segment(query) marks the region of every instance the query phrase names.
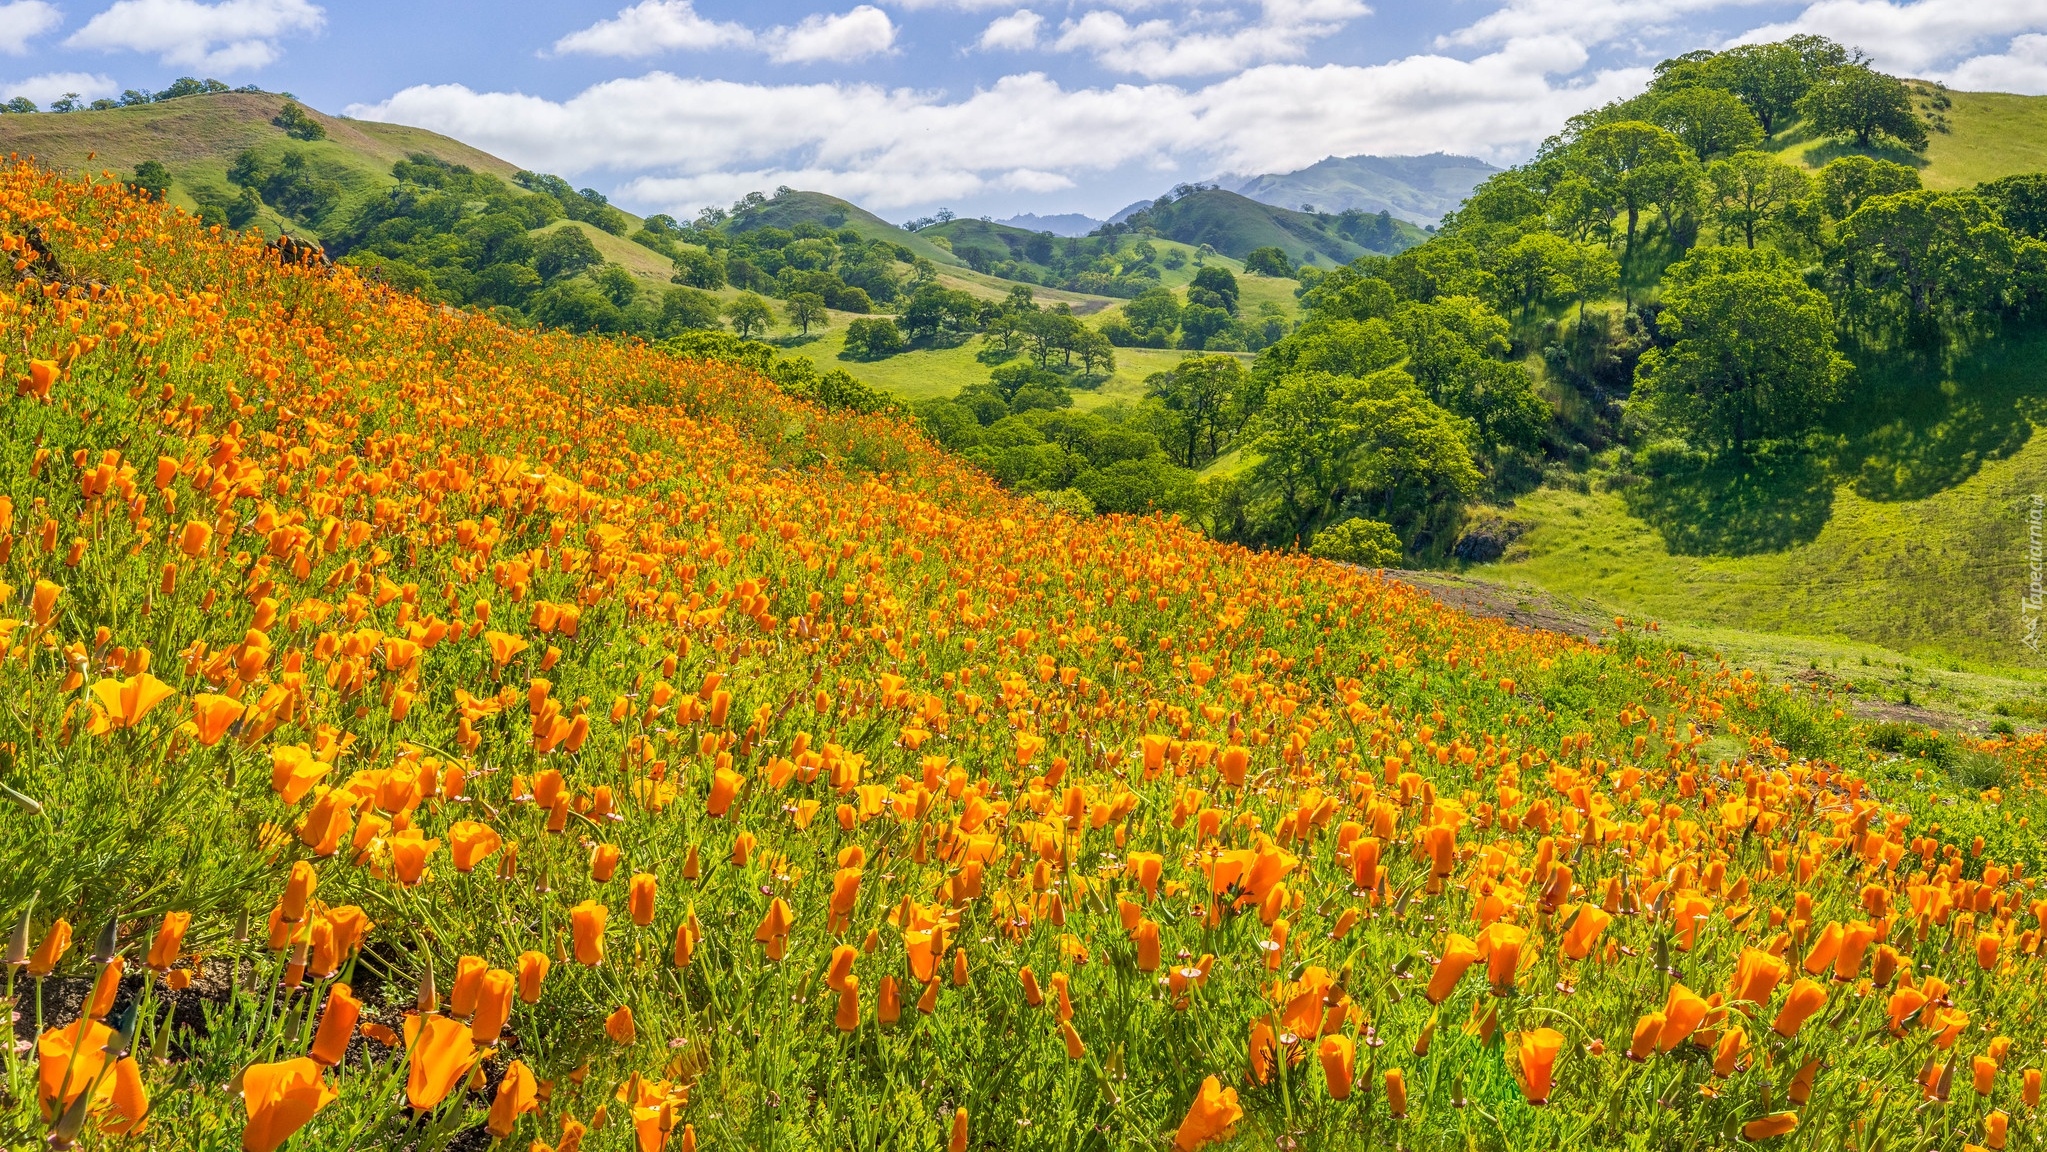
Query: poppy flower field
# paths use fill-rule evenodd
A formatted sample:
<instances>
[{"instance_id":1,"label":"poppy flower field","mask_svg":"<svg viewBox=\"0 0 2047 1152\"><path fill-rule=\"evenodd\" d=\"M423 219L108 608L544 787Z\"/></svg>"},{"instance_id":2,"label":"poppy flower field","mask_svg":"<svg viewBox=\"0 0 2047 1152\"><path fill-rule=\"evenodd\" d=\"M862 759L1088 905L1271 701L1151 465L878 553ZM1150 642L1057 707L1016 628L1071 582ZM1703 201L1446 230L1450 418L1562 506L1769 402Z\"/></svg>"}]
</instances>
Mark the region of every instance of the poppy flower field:
<instances>
[{"instance_id":1,"label":"poppy flower field","mask_svg":"<svg viewBox=\"0 0 2047 1152\"><path fill-rule=\"evenodd\" d=\"M1079 1149L2038 1148L2043 1050L2038 738L1968 747L2002 782L1985 788L1932 763L1871 752L1832 700L1677 650L1628 620L1594 643L1462 614L1376 573L1216 544L1163 519L1073 519L1003 493L899 423L811 407L745 370L616 343L519 330L367 285L126 193L15 162L0 168L0 247L16 272L0 295L0 900L14 1028L0 1101L0 1145L145 1149Z\"/></svg>"}]
</instances>

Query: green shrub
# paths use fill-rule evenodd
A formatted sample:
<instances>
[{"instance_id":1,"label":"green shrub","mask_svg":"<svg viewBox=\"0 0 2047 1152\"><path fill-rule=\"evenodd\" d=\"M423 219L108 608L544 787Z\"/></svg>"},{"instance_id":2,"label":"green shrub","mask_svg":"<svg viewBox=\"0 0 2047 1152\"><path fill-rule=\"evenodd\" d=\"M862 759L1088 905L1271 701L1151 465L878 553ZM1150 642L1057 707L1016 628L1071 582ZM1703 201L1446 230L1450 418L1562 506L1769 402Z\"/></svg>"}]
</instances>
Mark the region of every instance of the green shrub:
<instances>
[{"instance_id":1,"label":"green shrub","mask_svg":"<svg viewBox=\"0 0 2047 1152\"><path fill-rule=\"evenodd\" d=\"M1404 557L1404 549L1390 525L1380 521L1359 517L1346 520L1316 533L1309 547L1310 555L1323 559L1372 567L1396 567Z\"/></svg>"}]
</instances>

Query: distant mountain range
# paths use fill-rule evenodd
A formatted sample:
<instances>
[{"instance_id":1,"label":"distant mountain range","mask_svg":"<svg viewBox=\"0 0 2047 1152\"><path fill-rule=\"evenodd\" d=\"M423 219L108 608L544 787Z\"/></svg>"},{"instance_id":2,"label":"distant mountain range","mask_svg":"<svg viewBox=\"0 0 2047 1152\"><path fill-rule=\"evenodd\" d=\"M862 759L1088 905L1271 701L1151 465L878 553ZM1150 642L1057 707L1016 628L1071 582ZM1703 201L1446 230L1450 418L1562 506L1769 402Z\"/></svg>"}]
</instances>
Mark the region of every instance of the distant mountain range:
<instances>
[{"instance_id":1,"label":"distant mountain range","mask_svg":"<svg viewBox=\"0 0 2047 1152\"><path fill-rule=\"evenodd\" d=\"M1056 236L1067 237L1085 236L1102 225L1104 221L1078 213L1043 215L1032 213L1023 213L994 223L1031 232L1049 232Z\"/></svg>"},{"instance_id":2,"label":"distant mountain range","mask_svg":"<svg viewBox=\"0 0 2047 1152\"><path fill-rule=\"evenodd\" d=\"M1296 172L1245 177L1224 177L1212 182L1257 201L1291 209L1339 214L1353 209L1375 214L1382 211L1420 226L1434 225L1457 208L1478 184L1501 169L1475 158L1437 153L1423 156L1371 156L1331 157Z\"/></svg>"}]
</instances>

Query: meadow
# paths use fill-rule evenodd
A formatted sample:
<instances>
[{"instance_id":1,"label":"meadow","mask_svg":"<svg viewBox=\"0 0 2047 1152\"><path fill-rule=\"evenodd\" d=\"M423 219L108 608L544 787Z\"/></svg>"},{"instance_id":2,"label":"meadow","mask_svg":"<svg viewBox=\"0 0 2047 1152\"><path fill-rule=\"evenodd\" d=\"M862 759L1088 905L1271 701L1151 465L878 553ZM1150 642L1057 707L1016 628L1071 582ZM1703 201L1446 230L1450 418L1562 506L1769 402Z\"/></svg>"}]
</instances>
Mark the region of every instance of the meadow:
<instances>
[{"instance_id":1,"label":"meadow","mask_svg":"<svg viewBox=\"0 0 2047 1152\"><path fill-rule=\"evenodd\" d=\"M0 167L0 245L16 262L0 311L14 392L0 406L0 905L17 1042L1 1054L0 1144L130 1149L1071 1149L2028 1148L2042 1143L2038 788L2046 741L1978 743L1850 725L1827 697L1675 651L1644 623L1619 620L1595 643L1462 614L1375 572L1213 543L1163 518L1068 518L1001 492L897 422L813 408L734 366L680 361L638 345L511 329L304 264L119 187Z\"/></svg>"}]
</instances>

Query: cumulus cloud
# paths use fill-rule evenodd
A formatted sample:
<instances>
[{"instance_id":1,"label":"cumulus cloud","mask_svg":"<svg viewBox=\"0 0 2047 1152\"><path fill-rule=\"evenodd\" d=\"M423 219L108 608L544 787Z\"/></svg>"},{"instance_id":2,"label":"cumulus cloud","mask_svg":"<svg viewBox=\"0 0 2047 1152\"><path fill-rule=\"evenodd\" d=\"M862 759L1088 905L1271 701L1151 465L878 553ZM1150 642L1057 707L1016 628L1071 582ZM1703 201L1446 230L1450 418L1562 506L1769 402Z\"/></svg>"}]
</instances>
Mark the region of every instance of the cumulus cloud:
<instances>
[{"instance_id":1,"label":"cumulus cloud","mask_svg":"<svg viewBox=\"0 0 2047 1152\"><path fill-rule=\"evenodd\" d=\"M738 23L712 21L696 13L690 0L646 0L614 16L561 38L553 46L555 52L634 58L651 56L675 50L704 50L751 46L756 38L750 29Z\"/></svg>"},{"instance_id":2,"label":"cumulus cloud","mask_svg":"<svg viewBox=\"0 0 2047 1152\"><path fill-rule=\"evenodd\" d=\"M24 96L43 107L72 93L87 100L111 96L119 91L118 85L107 76L80 72L53 72L12 81L0 81L0 102Z\"/></svg>"},{"instance_id":3,"label":"cumulus cloud","mask_svg":"<svg viewBox=\"0 0 2047 1152\"><path fill-rule=\"evenodd\" d=\"M1469 61L1428 54L1372 66L1267 64L1196 89L1160 82L1071 89L1039 73L1006 76L963 97L860 83L766 84L682 77L662 71L598 84L564 101L452 85L414 86L350 115L426 127L473 143L527 167L579 175L603 171L619 177L618 195L631 204L681 213L750 189L786 184L836 193L882 209L925 204L995 191L1045 191L1126 166L1284 172L1333 154L1459 151L1502 160L1517 159L1571 113L1640 88L1646 69L1603 70L1575 83L1552 79L1585 67L1583 48L1555 40L1514 45Z\"/></svg>"},{"instance_id":4,"label":"cumulus cloud","mask_svg":"<svg viewBox=\"0 0 2047 1152\"><path fill-rule=\"evenodd\" d=\"M2047 32L2047 9L2037 0L1909 0L1903 4L1886 0L1821 0L1805 8L1795 19L1758 28L1738 38L1741 42L1766 42L1797 33L1815 33L1867 51L1879 67L1901 74L1928 75L1953 58L2022 34Z\"/></svg>"},{"instance_id":5,"label":"cumulus cloud","mask_svg":"<svg viewBox=\"0 0 2047 1152\"><path fill-rule=\"evenodd\" d=\"M560 38L552 48L557 53L642 58L679 50L759 49L777 63L846 62L888 52L894 44L898 29L883 10L865 3L843 14L813 14L794 26L782 26L758 33L742 24L709 20L696 12L690 0L645 0L609 18Z\"/></svg>"},{"instance_id":6,"label":"cumulus cloud","mask_svg":"<svg viewBox=\"0 0 2047 1152\"><path fill-rule=\"evenodd\" d=\"M2004 53L1978 56L1963 61L1940 79L1962 90L1991 90L2036 95L2047 94L2047 34L2034 33L2014 37Z\"/></svg>"},{"instance_id":7,"label":"cumulus cloud","mask_svg":"<svg viewBox=\"0 0 2047 1152\"><path fill-rule=\"evenodd\" d=\"M842 15L811 15L792 28L778 28L767 36L770 58L778 63L843 62L886 53L893 47L897 29L887 14L877 7L863 3Z\"/></svg>"},{"instance_id":8,"label":"cumulus cloud","mask_svg":"<svg viewBox=\"0 0 2047 1152\"><path fill-rule=\"evenodd\" d=\"M1198 16L1219 23L1235 22L1234 12L1183 15L1176 19L1154 19L1132 24L1116 11L1094 10L1064 24L1054 47L1062 51L1089 53L1104 67L1153 79L1233 72L1257 63L1300 58L1314 41L1336 34L1350 21L1371 13L1362 0L1263 0L1257 18L1248 24L1209 31L1188 31Z\"/></svg>"},{"instance_id":9,"label":"cumulus cloud","mask_svg":"<svg viewBox=\"0 0 2047 1152\"><path fill-rule=\"evenodd\" d=\"M1028 9L1020 9L1011 15L997 18L990 22L979 39L978 47L984 51L1004 50L1021 51L1036 47L1039 33L1044 23L1043 17Z\"/></svg>"},{"instance_id":10,"label":"cumulus cloud","mask_svg":"<svg viewBox=\"0 0 2047 1152\"><path fill-rule=\"evenodd\" d=\"M15 0L15 2L0 4L0 52L16 56L26 54L30 40L62 24L62 15L54 6L42 0Z\"/></svg>"},{"instance_id":11,"label":"cumulus cloud","mask_svg":"<svg viewBox=\"0 0 2047 1152\"><path fill-rule=\"evenodd\" d=\"M317 32L324 24L324 10L306 0L221 0L213 5L193 0L119 0L66 40L66 47L156 54L163 64L226 73L259 68L274 61L282 53L278 41L287 35Z\"/></svg>"},{"instance_id":12,"label":"cumulus cloud","mask_svg":"<svg viewBox=\"0 0 2047 1152\"><path fill-rule=\"evenodd\" d=\"M1509 0L1476 21L1438 38L1439 47L1482 47L1508 44L1532 39L1567 38L1591 46L1668 33L1691 17L1721 9L1766 4L1773 0Z\"/></svg>"}]
</instances>

